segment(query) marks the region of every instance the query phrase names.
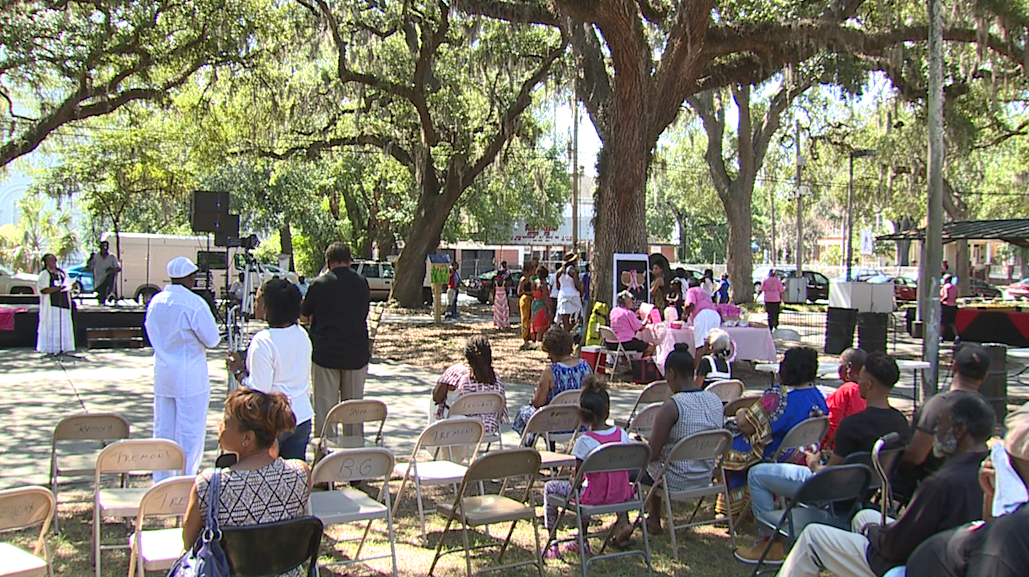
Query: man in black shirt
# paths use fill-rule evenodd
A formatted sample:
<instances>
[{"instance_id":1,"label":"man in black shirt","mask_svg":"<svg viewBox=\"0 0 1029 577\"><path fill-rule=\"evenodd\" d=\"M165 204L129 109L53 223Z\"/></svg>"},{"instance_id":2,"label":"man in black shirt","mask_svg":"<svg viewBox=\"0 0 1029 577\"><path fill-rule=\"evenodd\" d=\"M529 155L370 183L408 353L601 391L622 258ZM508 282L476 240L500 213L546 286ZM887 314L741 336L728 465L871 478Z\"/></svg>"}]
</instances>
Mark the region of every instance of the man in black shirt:
<instances>
[{"instance_id":1,"label":"man in black shirt","mask_svg":"<svg viewBox=\"0 0 1029 577\"><path fill-rule=\"evenodd\" d=\"M889 395L900 376L899 368L893 358L883 353L874 353L868 356L858 375L859 394L866 402L866 409L844 418L837 429L834 449L826 467L840 465L849 454L858 452L869 453L876 440L891 433L898 433L902 442L907 439L909 430L906 418L889 404ZM807 457L808 466L783 463L763 463L753 466L748 473L748 485L750 490L752 509L755 517L775 509L774 495L789 497L806 481L823 467L818 453L809 453ZM764 548L764 540L759 540L753 547L737 549L735 556L742 561L756 563ZM782 561L784 551L777 541L769 552L770 562Z\"/></svg>"},{"instance_id":2,"label":"man in black shirt","mask_svg":"<svg viewBox=\"0 0 1029 577\"><path fill-rule=\"evenodd\" d=\"M302 320L310 321L310 335L312 343L312 385L315 414L315 431L321 431L329 411L342 400L362 398L370 354L367 326L370 296L368 282L349 267L352 259L350 248L340 242L334 242L324 251L328 271L311 282L301 308ZM363 434L362 425L346 425L345 436L359 436Z\"/></svg>"},{"instance_id":3,"label":"man in black shirt","mask_svg":"<svg viewBox=\"0 0 1029 577\"><path fill-rule=\"evenodd\" d=\"M792 577L817 577L823 568L839 577L881 577L893 567L905 564L914 550L933 535L976 518L982 513L983 493L978 482L979 464L987 453L986 441L992 433L995 421L993 408L981 397L965 396L954 400L943 408L937 428L933 451L946 459L945 466L922 483L908 507L897 521L889 520L886 526L880 525L881 514L874 510L860 511L851 522L853 532L825 525L811 524L804 529L780 570L780 575Z\"/></svg>"},{"instance_id":4,"label":"man in black shirt","mask_svg":"<svg viewBox=\"0 0 1029 577\"><path fill-rule=\"evenodd\" d=\"M909 558L906 574L910 577L1023 577L1029 574L1029 505L1010 497L1020 489L1029 491L1029 403L1008 415L1002 453L1006 453L1011 467L995 466L991 459L984 462L979 478L980 485L984 492L983 521L978 521L935 535L920 546ZM1004 486L1005 497L1001 497L997 486ZM994 446L994 459L1000 450Z\"/></svg>"}]
</instances>

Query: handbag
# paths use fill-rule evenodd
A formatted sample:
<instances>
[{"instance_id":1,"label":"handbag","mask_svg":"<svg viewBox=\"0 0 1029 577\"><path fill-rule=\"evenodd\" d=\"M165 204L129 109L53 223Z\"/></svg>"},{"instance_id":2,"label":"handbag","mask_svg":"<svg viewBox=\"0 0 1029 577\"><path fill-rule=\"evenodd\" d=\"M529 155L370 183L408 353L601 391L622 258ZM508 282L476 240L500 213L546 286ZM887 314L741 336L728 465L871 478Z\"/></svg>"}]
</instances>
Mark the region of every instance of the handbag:
<instances>
[{"instance_id":1,"label":"handbag","mask_svg":"<svg viewBox=\"0 0 1029 577\"><path fill-rule=\"evenodd\" d=\"M230 577L230 570L226 556L220 545L221 532L218 525L217 512L220 501L221 470L216 468L208 485L207 492L208 511L205 525L195 544L179 558L168 573L168 577Z\"/></svg>"}]
</instances>

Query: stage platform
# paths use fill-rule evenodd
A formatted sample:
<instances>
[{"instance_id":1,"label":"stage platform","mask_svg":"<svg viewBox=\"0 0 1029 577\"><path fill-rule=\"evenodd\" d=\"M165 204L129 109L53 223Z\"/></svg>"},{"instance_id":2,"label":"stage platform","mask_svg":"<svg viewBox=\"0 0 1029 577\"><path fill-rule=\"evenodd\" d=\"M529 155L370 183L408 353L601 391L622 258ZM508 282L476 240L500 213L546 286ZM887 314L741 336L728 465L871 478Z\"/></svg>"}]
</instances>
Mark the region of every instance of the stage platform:
<instances>
[{"instance_id":1,"label":"stage platform","mask_svg":"<svg viewBox=\"0 0 1029 577\"><path fill-rule=\"evenodd\" d=\"M126 305L104 306L85 304L77 304L72 314L77 348L85 348L87 343L86 334L87 329L100 328L126 328L139 329L142 333L144 346L150 346L143 325L146 310L144 306L126 301ZM11 330L0 330L0 348L34 348L36 344L38 324L38 297L13 299L8 295L0 300L0 328L7 328Z\"/></svg>"}]
</instances>

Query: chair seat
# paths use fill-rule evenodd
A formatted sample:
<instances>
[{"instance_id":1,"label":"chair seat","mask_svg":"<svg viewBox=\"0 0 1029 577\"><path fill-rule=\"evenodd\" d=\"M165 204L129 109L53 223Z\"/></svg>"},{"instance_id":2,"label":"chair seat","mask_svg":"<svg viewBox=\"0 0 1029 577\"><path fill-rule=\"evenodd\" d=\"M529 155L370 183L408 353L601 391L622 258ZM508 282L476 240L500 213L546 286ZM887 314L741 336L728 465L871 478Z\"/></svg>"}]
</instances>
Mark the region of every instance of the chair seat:
<instances>
[{"instance_id":1,"label":"chair seat","mask_svg":"<svg viewBox=\"0 0 1029 577\"><path fill-rule=\"evenodd\" d=\"M10 544L0 543L0 558L2 562L0 566L0 576L7 577L31 577L47 575L47 566L45 561L34 555Z\"/></svg>"},{"instance_id":2,"label":"chair seat","mask_svg":"<svg viewBox=\"0 0 1029 577\"><path fill-rule=\"evenodd\" d=\"M114 517L133 518L137 515L139 504L145 494L149 490L146 488L133 488L129 489L101 489L99 492L99 504L101 513Z\"/></svg>"},{"instance_id":3,"label":"chair seat","mask_svg":"<svg viewBox=\"0 0 1029 577\"><path fill-rule=\"evenodd\" d=\"M669 499L673 501L686 501L722 492L722 486L720 482L716 483L713 482L705 486L700 486L680 491L672 491L670 492L663 488L657 489L654 493L664 499Z\"/></svg>"},{"instance_id":4,"label":"chair seat","mask_svg":"<svg viewBox=\"0 0 1029 577\"><path fill-rule=\"evenodd\" d=\"M338 490L319 492L315 492L310 495L310 509L313 516L317 517L326 525L346 523L361 520L387 518L388 509L381 503L359 490L349 487Z\"/></svg>"},{"instance_id":5,"label":"chair seat","mask_svg":"<svg viewBox=\"0 0 1029 577\"><path fill-rule=\"evenodd\" d=\"M449 461L438 460L436 461L419 461L417 465L417 473L421 485L444 484L458 484L462 481L467 468L463 465ZM402 478L408 470L408 463L397 463L394 468L394 473Z\"/></svg>"},{"instance_id":6,"label":"chair seat","mask_svg":"<svg viewBox=\"0 0 1029 577\"><path fill-rule=\"evenodd\" d=\"M541 458L541 468L551 468L570 467L575 465L576 459L573 455L566 453L560 453L547 450L539 451Z\"/></svg>"},{"instance_id":7,"label":"chair seat","mask_svg":"<svg viewBox=\"0 0 1029 577\"><path fill-rule=\"evenodd\" d=\"M500 523L532 518L535 514L535 509L523 503L507 497L498 495L483 495L479 496L465 497L459 509L455 512L453 504L442 504L437 506L437 510L442 516L460 519L462 514L468 526L478 526L487 524Z\"/></svg>"},{"instance_id":8,"label":"chair seat","mask_svg":"<svg viewBox=\"0 0 1029 577\"><path fill-rule=\"evenodd\" d=\"M183 543L182 536L184 531L180 528L172 528L168 529L143 531L141 545L143 566L145 570L152 571L170 569L183 552ZM130 546L135 548L135 532L130 537Z\"/></svg>"},{"instance_id":9,"label":"chair seat","mask_svg":"<svg viewBox=\"0 0 1029 577\"><path fill-rule=\"evenodd\" d=\"M849 519L834 516L822 510L804 507L799 507L792 510L794 533L793 538L799 535L803 528L812 523L823 524L850 531L851 524ZM756 514L757 521L771 528L775 527L786 510L784 509ZM790 537L787 533L790 525L784 524L780 532L783 536Z\"/></svg>"},{"instance_id":10,"label":"chair seat","mask_svg":"<svg viewBox=\"0 0 1029 577\"><path fill-rule=\"evenodd\" d=\"M95 469L96 457L96 453L91 454L76 454L58 457L56 470L57 476L93 476Z\"/></svg>"}]
</instances>

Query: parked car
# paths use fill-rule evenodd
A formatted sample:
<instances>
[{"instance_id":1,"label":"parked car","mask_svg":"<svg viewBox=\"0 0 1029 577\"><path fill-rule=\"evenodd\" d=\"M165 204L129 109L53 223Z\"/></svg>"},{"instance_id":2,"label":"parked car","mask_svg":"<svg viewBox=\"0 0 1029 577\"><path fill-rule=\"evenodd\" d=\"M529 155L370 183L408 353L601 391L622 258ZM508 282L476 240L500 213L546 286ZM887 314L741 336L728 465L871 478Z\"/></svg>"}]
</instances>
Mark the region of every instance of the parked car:
<instances>
[{"instance_id":1,"label":"parked car","mask_svg":"<svg viewBox=\"0 0 1029 577\"><path fill-rule=\"evenodd\" d=\"M352 262L351 267L368 281L370 292L370 296L372 300L387 300L391 292L395 271L392 263L384 261L356 260Z\"/></svg>"},{"instance_id":2,"label":"parked car","mask_svg":"<svg viewBox=\"0 0 1029 577\"><path fill-rule=\"evenodd\" d=\"M498 271L494 270L469 278L464 292L469 295L478 299L480 303L485 304L492 303L495 291L494 288L494 279ZM511 281L511 285L509 291L509 296L513 295L522 276L522 270L509 270Z\"/></svg>"},{"instance_id":3,"label":"parked car","mask_svg":"<svg viewBox=\"0 0 1029 577\"><path fill-rule=\"evenodd\" d=\"M882 275L870 278L864 282L873 283L892 283L894 287L895 300L908 302L917 300L917 281L911 277Z\"/></svg>"},{"instance_id":4,"label":"parked car","mask_svg":"<svg viewBox=\"0 0 1029 577\"><path fill-rule=\"evenodd\" d=\"M1029 298L1029 277L1026 277L1011 285L1007 289L1008 295L1012 298L1019 300Z\"/></svg>"},{"instance_id":5,"label":"parked car","mask_svg":"<svg viewBox=\"0 0 1029 577\"><path fill-rule=\"evenodd\" d=\"M851 272L851 282L867 282L873 278L888 276L885 272L874 268L870 268L852 267ZM846 273L845 269L842 273L831 280L835 282L846 282Z\"/></svg>"},{"instance_id":6,"label":"parked car","mask_svg":"<svg viewBox=\"0 0 1029 577\"><path fill-rule=\"evenodd\" d=\"M36 290L38 275L23 273L15 273L4 265L0 265L0 294L16 294L29 295L36 294Z\"/></svg>"},{"instance_id":7,"label":"parked car","mask_svg":"<svg viewBox=\"0 0 1029 577\"><path fill-rule=\"evenodd\" d=\"M807 300L813 303L818 300L827 300L829 291L829 279L819 272L804 269L803 274L807 282ZM774 270L777 277L785 283L786 278L795 275L796 267L792 265L779 265L774 267L768 266L757 267L752 276L755 294L760 290L761 283L767 278L770 270Z\"/></svg>"},{"instance_id":8,"label":"parked car","mask_svg":"<svg viewBox=\"0 0 1029 577\"><path fill-rule=\"evenodd\" d=\"M1003 297L1003 292L999 289L978 278L972 278L970 281L970 296L979 298L994 299Z\"/></svg>"},{"instance_id":9,"label":"parked car","mask_svg":"<svg viewBox=\"0 0 1029 577\"><path fill-rule=\"evenodd\" d=\"M68 276L73 279L72 292L73 297L83 294L89 294L95 292L93 275L89 267L85 264L81 264L65 269Z\"/></svg>"}]
</instances>

